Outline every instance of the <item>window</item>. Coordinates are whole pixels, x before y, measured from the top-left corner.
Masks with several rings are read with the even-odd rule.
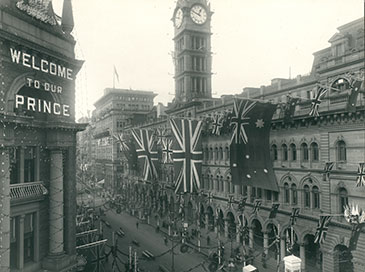
[[[266,190],[266,200],[271,201],[272,199],[272,191],[268,190]]]
[[[304,185],[304,205],[306,208],[310,208],[310,190],[308,185]]]
[[[285,183],[284,186],[284,203],[287,203],[287,205],[290,201],[290,196],[289,187],[288,183]]]
[[[229,161],[230,161],[230,147],[228,146],[225,147],[226,156],[226,160]]]
[[[212,147],[208,150],[210,150],[209,155],[209,160],[211,160],[212,162],[213,158],[213,148]]]
[[[276,202],[278,201],[278,194],[279,196],[278,192],[274,191],[273,192],[273,201]]]
[[[282,147],[282,159],[283,161],[287,161],[288,159],[288,149],[286,144],[283,144]]]
[[[219,160],[222,161],[223,159],[223,148],[221,147],[219,147]]]
[[[262,189],[261,188],[257,188],[257,196],[260,200],[262,197]]]
[[[290,147],[291,159],[292,161],[296,161],[297,157],[296,145],[292,143],[291,145],[290,143]]]
[[[337,155],[337,161],[346,161],[347,156],[346,155],[346,145],[344,141],[341,140],[337,142],[337,153],[336,151]]]
[[[278,159],[278,154],[277,147],[274,143],[271,147],[271,157],[273,161],[277,161]]]
[[[292,184],[291,186],[292,196],[292,203],[293,205],[297,205],[298,203],[297,188],[296,184]]]
[[[343,213],[344,212],[344,208],[347,204],[348,206],[348,194],[346,189],[344,188],[340,188],[339,191],[339,202],[340,208],[339,206],[340,210],[339,208],[340,213]]]
[[[215,147],[214,157],[214,161],[218,161],[219,157],[218,156],[218,147]]]
[[[309,146],[305,143],[302,143],[301,146],[301,158],[303,162],[307,162],[309,158],[308,147]]]
[[[317,186],[313,186],[312,190],[313,198],[313,208],[318,209],[320,208],[320,199],[319,190]]]
[[[319,159],[319,153],[318,144],[314,142],[313,142],[310,147],[311,147],[311,160],[314,161],[318,161]]]

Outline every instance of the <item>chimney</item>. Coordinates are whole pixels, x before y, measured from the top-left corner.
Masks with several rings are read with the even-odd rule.
[[[66,34],[70,34],[72,31],[74,27],[74,23],[72,7],[71,0],[64,0],[63,7],[62,15],[62,19],[61,23],[62,29]]]

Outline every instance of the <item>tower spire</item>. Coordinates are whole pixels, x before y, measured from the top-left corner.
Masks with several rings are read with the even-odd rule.
[[[61,23],[62,29],[66,34],[70,34],[72,31],[74,27],[74,23],[72,5],[71,0],[64,0],[63,4],[62,19]]]

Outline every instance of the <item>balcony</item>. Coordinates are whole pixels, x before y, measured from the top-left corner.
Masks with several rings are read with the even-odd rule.
[[[10,186],[10,193],[11,203],[13,204],[21,202],[36,201],[38,201],[43,200],[44,196],[48,194],[48,191],[41,181],[37,182],[28,182],[24,183],[12,184]]]

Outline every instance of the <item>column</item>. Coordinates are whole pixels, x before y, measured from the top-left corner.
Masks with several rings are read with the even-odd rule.
[[[229,231],[228,232],[229,224],[228,220],[225,220],[224,223],[224,227],[225,237],[228,238],[228,234],[230,233],[228,233]]]
[[[24,148],[20,147],[19,148],[19,162],[18,177],[19,183],[24,183]]]
[[[18,223],[19,229],[18,227],[17,244],[17,252],[18,256],[17,261],[17,265],[19,269],[23,269],[24,267],[24,221],[25,215],[22,215],[18,217]]]
[[[10,263],[10,195],[10,184],[9,161],[9,150],[4,148],[0,148],[0,203],[1,207],[0,220],[0,264],[2,271],[7,272],[9,271]]]
[[[264,233],[264,252],[267,256],[268,254],[268,232],[264,232],[263,235]]]
[[[281,237],[280,244],[280,260],[283,260],[284,256],[285,258],[286,246],[285,237]]]
[[[301,264],[301,268],[304,272],[305,266],[305,247],[303,243],[301,244],[300,245],[300,254]]]
[[[35,166],[34,164],[35,175],[34,180],[36,181],[40,181],[40,149],[38,145],[36,148],[35,146]]]
[[[39,228],[40,223],[39,216],[39,211],[38,211],[34,213],[34,261],[37,262],[39,261],[39,242],[40,236],[39,231],[40,233]]]
[[[225,179],[224,182],[224,193],[226,194],[230,194],[229,185],[227,181]]]
[[[49,253],[52,255],[58,255],[63,253],[64,239],[63,234],[63,214],[64,216],[63,207],[63,160],[62,151],[58,150],[52,150],[51,153],[50,185],[49,200]]]
[[[205,228],[207,232],[209,229],[209,214],[205,214],[205,223],[206,221]]]
[[[252,228],[249,228],[249,247],[252,249],[254,246],[254,233]]]
[[[242,193],[241,190],[241,188],[242,190],[241,185],[234,185],[235,191],[235,193],[234,194],[237,199],[239,198]]]

